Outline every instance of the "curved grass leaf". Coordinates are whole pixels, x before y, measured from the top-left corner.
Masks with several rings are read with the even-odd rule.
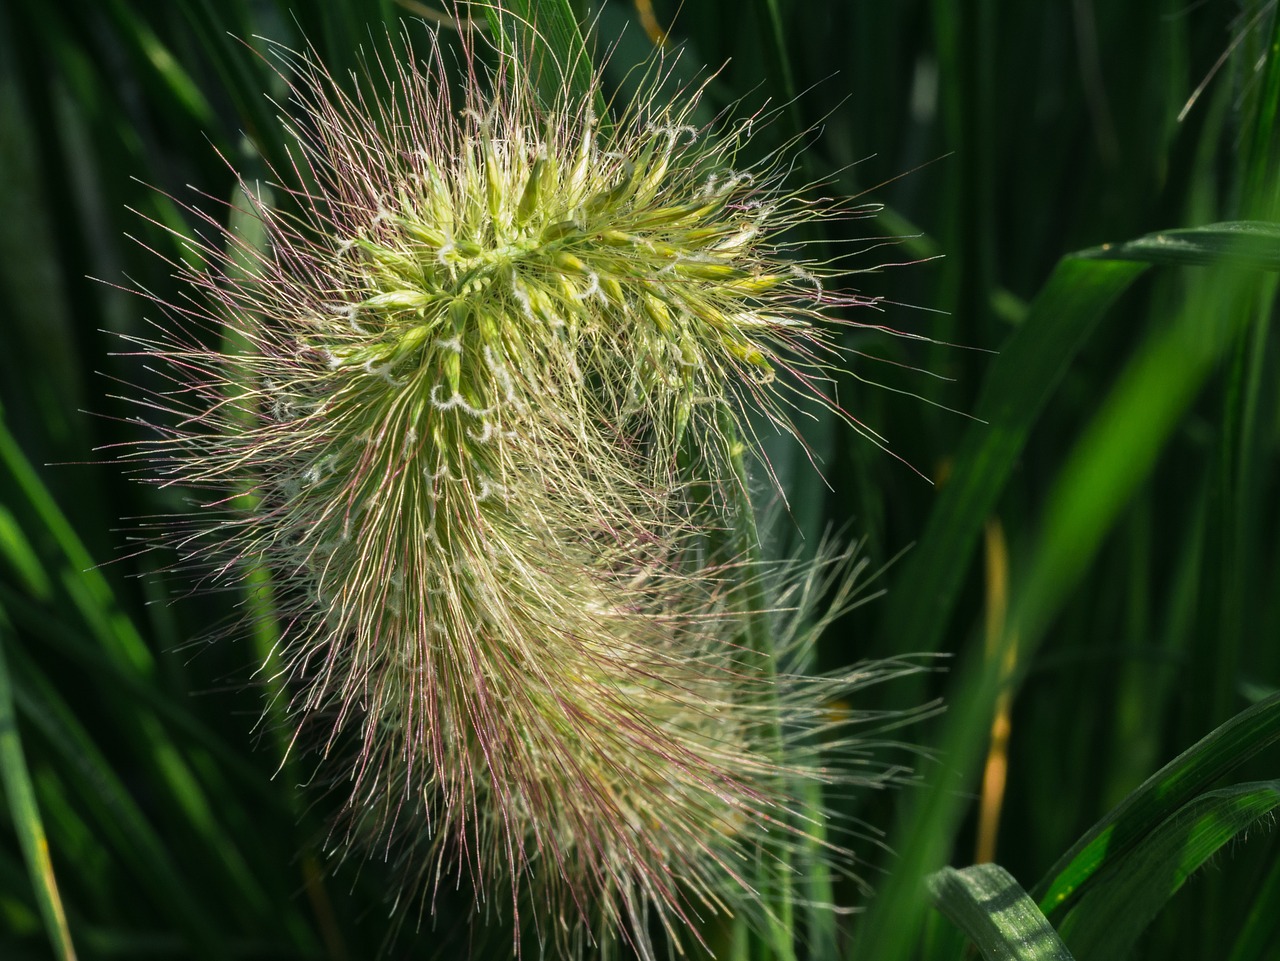
[[[967,567],[962,561],[971,555],[986,517],[998,500],[1035,421],[1078,351],[1108,308],[1150,264],[1233,263],[1280,271],[1280,225],[1248,221],[1166,232],[1126,243],[1082,251],[1062,260],[1035,300],[1025,321],[994,361],[973,416],[977,419],[961,441],[947,485],[942,488],[918,548],[908,558],[899,579],[913,590],[892,592],[884,622],[891,625],[904,650],[931,650],[947,623]]]
[[[883,623],[892,631],[896,650],[934,650],[949,621],[971,556],[984,526],[1007,483],[1033,425],[1074,357],[1112,304],[1146,269],[1146,265],[1122,262],[1093,262],[1068,258],[1061,261],[1031,307],[1027,319],[993,363],[975,413],[984,423],[974,423],[962,439],[948,483],[942,488],[918,547],[912,552],[897,580],[910,588],[892,591]],[[896,829],[897,866],[860,928],[857,957],[901,959],[909,955],[902,931],[918,927],[926,908],[916,893],[920,878],[943,863],[966,803],[948,781],[918,796]],[[984,743],[1000,678],[980,662],[963,662],[956,674],[943,743],[938,751],[956,770],[971,770]]]
[[[1183,309],[1166,328],[1155,331],[1125,370],[1062,468],[1048,502],[1038,543],[1023,579],[1004,634],[1020,641],[1023,663],[1029,661],[1055,613],[1086,572],[1119,513],[1149,474],[1175,426],[1229,346],[1265,312],[1257,310],[1258,273],[1222,266],[1211,276],[1199,278]],[[992,372],[984,398],[994,397],[990,427],[970,430],[956,464],[956,493],[944,488],[909,579],[913,590],[900,592],[887,620],[900,640],[928,648],[948,620],[980,528],[1000,494],[1036,413],[1052,391],[1051,375],[1064,369],[1065,356],[1044,356],[1055,341],[1046,331],[1057,331],[1063,343],[1077,349],[1083,340],[1067,336],[1051,306],[1055,300],[1090,330],[1109,301],[1100,294],[1118,295],[1146,265],[1134,262],[1069,259],[1061,264],[1036,302],[1021,335],[1035,322],[1047,328],[1023,347],[1017,335]],[[901,917],[918,878],[945,863],[945,851],[958,827],[963,804],[948,785],[935,784],[898,828],[899,869],[884,890],[884,903],[895,903],[900,916],[890,918],[873,909],[861,931],[867,957],[886,957],[887,945],[903,943],[892,930],[917,924],[916,909]],[[978,657],[977,665],[961,663],[941,753],[965,779],[975,770],[999,683]],[[1083,268],[1104,264],[1122,269],[1107,286]],[[1077,291],[1064,279],[1074,274],[1098,287]],[[1017,398],[1025,398],[1033,409],[1016,410]]]
[[[1280,739],[1280,695],[1275,695],[1235,716],[1155,773],[1076,843],[1032,890],[1042,910],[1051,917],[1077,899],[1094,877],[1108,865],[1124,858],[1158,826],[1172,817],[1213,782]]]
[[[1161,231],[1128,242],[1104,245],[1079,252],[1076,257],[1099,260],[1120,260],[1169,265],[1196,265],[1229,264],[1280,272],[1280,224],[1261,221],[1239,221],[1214,224],[1196,228]]]
[[[1057,267],[1028,312],[1027,319],[993,363],[974,414],[982,421],[969,427],[957,451],[950,478],[938,496],[918,548],[905,561],[906,568],[892,589],[883,623],[891,624],[898,650],[934,650],[954,608],[970,555],[1010,476],[1036,419],[1074,358],[1108,309],[1148,267],[1126,262],[1094,262],[1064,258]],[[906,957],[900,930],[919,924],[925,905],[913,899],[918,879],[944,862],[952,831],[963,813],[964,800],[947,784],[929,792],[910,809],[897,829],[898,866],[861,927],[858,957]],[[962,770],[977,762],[980,738],[985,738],[998,685],[996,675],[978,668],[962,667],[956,675],[941,754]],[[904,905],[913,905],[918,915],[903,917]],[[893,905],[897,914],[890,916],[882,905]]]
[[[996,864],[982,864],[959,870],[945,868],[926,879],[935,906],[968,934],[988,961],[1072,961],[1072,956],[1054,929],[1029,896],[1006,870]]]
[[[1096,961],[1121,961],[1129,956],[1135,942],[1161,908],[1195,870],[1245,828],[1280,806],[1280,780],[1237,785],[1203,794],[1173,814],[1121,858],[1108,857],[1106,866],[1061,924],[1062,936],[1081,957]]]
[[[899,650],[934,650],[949,619],[970,558],[983,526],[1002,493],[1037,418],[1072,361],[1113,302],[1145,271],[1145,266],[1132,263],[1089,262],[1068,257],[1060,262],[1031,306],[1027,318],[993,362],[974,413],[976,419],[961,440],[948,481],[940,492],[918,546],[907,558],[897,581],[911,586],[910,590],[891,591],[883,623],[891,626]]]

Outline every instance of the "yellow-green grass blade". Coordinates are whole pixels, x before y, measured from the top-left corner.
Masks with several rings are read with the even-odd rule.
[[[57,575],[62,586],[70,592],[78,610],[112,655],[147,676],[155,671],[154,657],[135,628],[116,606],[112,589],[67,518],[18,445],[6,422],[6,412],[0,408],[0,489],[22,508],[20,514],[41,530],[60,554],[64,565]]]
[[[53,591],[53,585],[40,560],[36,551],[12,512],[0,502],[0,559],[25,595],[43,601],[49,600]]]
[[[14,706],[13,689],[7,665],[6,649],[11,643],[10,625],[4,611],[0,607],[0,777],[13,826],[17,834],[37,904],[55,957],[68,961],[73,961],[76,956],[49,851],[49,846],[24,751]]]
[[[88,669],[101,679],[115,675],[119,683],[104,689],[113,693],[133,689],[137,697],[104,697],[114,736],[132,745],[133,756],[149,770],[172,810],[193,830],[209,868],[238,893],[233,902],[244,925],[254,925],[273,918],[298,929],[294,912],[272,911],[259,872],[246,858],[253,852],[238,845],[231,824],[243,814],[234,803],[235,792],[220,780],[222,768],[204,764],[209,758],[192,750],[179,733],[192,735],[212,748],[213,755],[227,759],[229,752],[175,704],[165,690],[157,659],[117,604],[110,584],[89,558],[88,552],[0,419],[0,495],[17,506],[25,524],[39,533],[46,556],[45,577],[56,588],[56,596],[42,604],[6,588],[1,593],[24,635],[72,654],[77,669]],[[37,711],[48,711],[42,699],[19,684],[18,701]],[[266,790],[264,774],[250,772],[241,759],[229,767]],[[49,696],[63,696],[57,685],[49,685]],[[91,805],[96,796],[90,791],[84,795]],[[83,622],[73,627],[67,619]],[[9,547],[19,543],[10,536]]]
[[[929,877],[927,883],[934,905],[969,935],[987,961],[1073,961],[1073,957],[1060,937],[1030,897],[1006,870],[995,864],[982,864],[959,870],[944,868]]]

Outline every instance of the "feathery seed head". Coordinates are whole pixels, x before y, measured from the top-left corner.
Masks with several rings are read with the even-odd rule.
[[[347,94],[314,58],[277,48],[291,85],[292,169],[278,171],[287,211],[242,181],[248,211],[267,238],[257,247],[202,213],[212,239],[188,239],[209,267],[178,269],[208,305],[162,305],[170,321],[141,350],[164,365],[176,387],[145,401],[178,417],[135,453],[157,480],[223,492],[171,538],[191,561],[212,556],[202,533],[232,546],[214,565],[216,578],[233,578],[259,557],[277,574],[294,719],[352,762],[341,777],[356,841],[385,837],[413,883],[461,869],[484,891],[506,883],[517,912],[534,884],[544,897],[532,924],[565,945],[622,935],[646,953],[651,912],[678,943],[702,913],[758,911],[743,860],[765,847],[800,843],[794,784],[853,779],[822,762],[847,746],[827,705],[883,671],[814,679],[765,670],[742,644],[733,565],[699,569],[692,560],[706,520],[692,510],[675,454],[686,444],[708,453],[711,487],[737,484],[719,447],[723,412],[762,407],[785,427],[779,383],[814,394],[832,349],[816,324],[818,306],[862,303],[821,286],[822,266],[795,261],[780,235],[818,210],[779,190],[770,171],[734,171],[732,157],[750,125],[711,131],[691,124],[699,90],[677,106],[643,97],[608,126],[570,94],[545,104],[517,56],[482,77],[471,38],[461,52],[468,77],[462,104],[451,102],[443,52],[433,35],[427,62],[374,62],[392,95]],[[243,343],[235,352],[207,347],[202,327]],[[812,597],[797,605],[796,625],[813,613]]]
[[[315,279],[328,296],[310,309],[323,317],[302,343],[326,357],[332,370],[353,369],[414,391],[482,419],[496,407],[550,394],[581,407],[574,416],[652,441],[655,467],[667,467],[689,424],[725,402],[747,399],[787,426],[773,380],[781,369],[788,383],[831,403],[816,386],[832,348],[817,321],[817,306],[862,306],[866,299],[822,287],[823,265],[801,262],[781,239],[788,229],[823,212],[776,187],[779,176],[770,169],[734,171],[733,159],[756,118],[710,130],[692,124],[702,90],[686,89],[679,105],[642,96],[613,124],[600,123],[588,97],[542,104],[519,58],[508,58],[483,84],[473,71],[461,104],[453,104],[438,47],[429,68],[396,62],[392,99],[348,98],[315,62],[293,57],[295,99],[305,110],[306,123],[293,128],[302,164],[319,187],[319,196],[300,196],[311,238],[327,236],[331,251],[309,249],[302,264],[311,290],[289,290],[289,301],[315,300]]]

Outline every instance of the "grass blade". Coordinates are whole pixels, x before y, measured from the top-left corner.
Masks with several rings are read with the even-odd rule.
[[[1107,244],[1077,253],[1076,257],[1098,260],[1124,260],[1167,265],[1195,265],[1230,264],[1273,271],[1280,270],[1280,224],[1255,221],[1240,221],[1214,224],[1203,227],[1157,232],[1125,243]]]
[[[547,58],[532,65],[539,89],[548,102],[553,102],[566,91],[577,97],[585,97],[593,91],[594,67],[578,21],[568,0],[504,0],[501,8],[484,4],[484,12],[494,35],[509,53],[524,62],[529,54]],[[600,90],[595,90],[595,112],[601,123],[607,123],[608,106]]]
[[[986,520],[1000,496],[1033,425],[1067,368],[1112,303],[1145,271],[1141,264],[1102,263],[1066,258],[1058,266],[1031,307],[1027,320],[1000,352],[986,380],[974,416],[980,421],[968,429],[955,456],[950,479],[940,492],[918,546],[907,558],[897,580],[911,589],[891,591],[883,623],[891,626],[898,650],[934,650],[953,609],[959,587]]]
[[[64,961],[74,961],[76,956],[49,853],[49,847],[24,753],[14,706],[13,691],[8,669],[5,649],[10,643],[9,622],[0,608],[0,781],[3,785],[13,826],[17,834],[38,906],[55,956]]]
[[[1056,932],[1028,895],[1007,871],[995,864],[983,864],[960,870],[946,868],[930,876],[927,882],[935,906],[968,934],[988,961],[1073,961],[1072,956]]]
[[[1280,780],[1237,785],[1202,795],[1173,814],[1121,858],[1108,857],[1107,866],[1062,922],[1062,936],[1081,957],[1096,961],[1121,961],[1129,956],[1135,942],[1160,909],[1196,869],[1244,829],[1280,805]]]
[[[1165,822],[1211,784],[1280,739],[1280,695],[1276,695],[1238,714],[1155,773],[1076,843],[1033,890],[1042,910],[1051,916],[1072,904],[1095,875],[1111,862],[1124,857],[1158,824]]]
[[[1164,329],[1155,330],[1123,372],[1060,471],[1048,502],[1036,552],[1023,581],[1007,633],[1019,637],[1027,654],[1037,646],[1055,613],[1089,568],[1108,532],[1139,486],[1150,476],[1160,452],[1223,355],[1267,310],[1259,296],[1267,285],[1266,275],[1221,266],[1194,280],[1185,307]]]

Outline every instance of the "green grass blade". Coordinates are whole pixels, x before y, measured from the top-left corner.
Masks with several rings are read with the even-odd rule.
[[[66,565],[62,572],[62,579],[86,621],[96,629],[102,642],[117,659],[134,667],[143,675],[151,676],[155,669],[154,657],[135,628],[117,608],[111,587],[75,530],[23,452],[7,425],[5,410],[0,409],[0,489],[11,489],[16,503],[22,504],[25,513],[48,534],[64,556]]]
[[[1062,922],[1062,936],[1081,957],[1096,961],[1120,961],[1131,956],[1132,947],[1160,909],[1196,869],[1242,831],[1280,805],[1280,780],[1238,785],[1204,794],[1177,811],[1122,857],[1108,857],[1107,866]]]
[[[53,586],[35,550],[14,515],[4,504],[0,502],[0,555],[24,592],[34,598],[47,601],[52,594]]]
[[[1026,321],[993,364],[975,414],[986,422],[973,425],[962,440],[949,483],[940,493],[921,541],[897,580],[910,588],[891,592],[884,623],[893,633],[896,650],[933,650],[951,615],[969,558],[1025,444],[1031,427],[1073,358],[1112,303],[1144,272],[1145,265],[1120,262],[1102,263],[1067,258],[1060,263],[1033,304]],[[943,864],[966,803],[949,783],[935,785],[909,802],[890,843],[898,853],[895,869],[860,927],[855,958],[907,958],[910,940],[902,932],[918,929],[926,909],[918,887],[920,879]],[[956,770],[969,771],[975,766],[990,723],[991,709],[1000,686],[997,673],[979,657],[965,662],[955,676],[940,753]]]
[[[294,36],[280,36],[277,30],[255,22],[246,15],[233,17],[230,3],[215,4],[210,0],[182,0],[177,6],[188,24],[193,40],[207,60],[210,73],[216,77],[223,96],[230,98],[240,125],[247,135],[269,160],[278,160],[279,137],[277,116],[266,95],[283,96],[282,80],[270,71],[269,61],[251,56],[250,49],[261,51],[264,41],[252,35],[261,30],[269,31],[272,40],[296,42]],[[279,24],[292,24],[288,17],[280,19]],[[223,145],[215,138],[213,143],[221,149]],[[210,135],[224,133],[220,128]]]
[[[995,864],[983,864],[960,870],[946,868],[930,876],[926,882],[935,906],[968,934],[988,961],[1073,961],[1072,955],[1034,902],[1007,871]]]
[[[1280,695],[1275,695],[1233,717],[1154,774],[1069,849],[1033,890],[1042,910],[1051,917],[1073,902],[1093,877],[1114,859],[1125,857],[1156,825],[1165,822],[1211,784],[1280,739]]]
[[[33,891],[55,956],[66,961],[74,961],[76,956],[49,853],[49,847],[24,752],[15,712],[12,685],[7,665],[6,648],[11,644],[9,624],[4,612],[0,608],[0,780],[27,867]]]
[[[1280,912],[1276,912],[1276,905],[1280,903],[1280,859],[1272,865],[1265,879],[1253,893],[1253,902],[1246,918],[1237,936],[1228,961],[1265,961],[1273,955],[1274,945],[1280,944]]]
[[[1076,257],[1099,260],[1125,260],[1167,265],[1198,265],[1229,264],[1280,272],[1280,224],[1255,221],[1238,221],[1221,223],[1195,228],[1161,231],[1127,242],[1104,245],[1076,253]]]
[[[1018,591],[1005,637],[1021,639],[1021,663],[1028,662],[1055,612],[1088,569],[1102,541],[1137,486],[1145,480],[1175,425],[1227,348],[1260,313],[1251,307],[1259,289],[1258,272],[1218,267],[1212,276],[1198,278],[1184,309],[1166,328],[1155,331],[1128,367],[1063,468],[1050,499],[1040,541]],[[912,642],[933,641],[939,628],[928,621],[946,622],[965,565],[957,560],[968,557],[980,527],[1003,486],[1032,415],[1007,407],[1020,395],[1041,403],[1052,387],[1031,379],[1015,380],[999,393],[998,417],[989,417],[991,437],[976,441],[977,453],[995,453],[993,460],[956,459],[962,492],[939,505],[934,519],[946,509],[951,528],[931,542],[927,534],[923,550],[932,552],[934,569],[918,576],[900,609]],[[890,918],[873,909],[862,931],[864,956],[883,958],[888,950],[906,951],[906,943],[895,932],[919,922],[910,890],[918,877],[940,866],[958,823],[960,801],[936,784],[902,821],[899,869],[885,887],[885,902],[897,904],[898,917]],[[974,770],[998,684],[991,671],[967,665],[958,675],[941,754],[967,780]],[[1118,294],[1146,265],[1111,261],[1122,269],[1112,289]],[[1068,259],[1049,281],[1051,287],[1063,274],[1102,262]],[[1029,352],[1032,361],[1051,341],[1042,333]],[[1013,370],[1023,378],[1037,377],[1036,371],[1024,363]],[[1042,357],[1039,378],[1059,368]],[[901,638],[905,625],[890,618],[886,621]],[[1008,420],[1022,430],[1005,438]],[[1015,362],[1011,347],[1000,361]],[[1034,319],[1043,293],[1031,311]]]
[[[793,135],[803,134],[804,124],[801,115],[794,75],[794,71],[789,53],[780,0],[757,0],[761,20],[767,22],[770,41],[765,45],[771,65],[786,101],[784,107]],[[808,159],[802,155],[801,162],[806,164]]]
[[[1271,35],[1263,41],[1261,33],[1250,38],[1260,59],[1265,58],[1266,68],[1255,82],[1249,83],[1244,91],[1246,128],[1243,132],[1244,148],[1240,151],[1241,163],[1239,178],[1242,189],[1241,194],[1249,210],[1269,219],[1280,216],[1280,180],[1276,176],[1277,164],[1280,160],[1280,139],[1276,134],[1280,112],[1280,56],[1275,55],[1280,46],[1280,19],[1272,13]]]
[[[131,875],[168,921],[183,929],[193,956],[212,959],[227,957],[227,945],[210,911],[214,910],[184,878],[167,845],[127,789],[116,770],[47,679],[25,657],[14,657],[15,670],[20,670],[23,682],[14,686],[15,702],[53,749],[95,827],[97,835],[113,846],[120,860],[131,867]]]
[[[949,622],[957,594],[983,526],[1001,494],[1037,418],[1072,361],[1110,305],[1145,271],[1142,265],[1126,263],[1095,263],[1069,258],[1060,263],[1032,305],[1026,321],[1000,351],[985,382],[974,416],[980,421],[967,430],[956,453],[949,480],[940,492],[918,546],[909,554],[895,581],[911,588],[891,591],[883,622],[894,633],[896,650],[936,650],[939,636]]]
[[[203,128],[207,129],[215,123],[215,112],[207,97],[182,63],[157,35],[144,17],[121,0],[112,0],[108,7],[120,27],[120,34],[132,48],[130,52],[142,62],[149,64],[155,77],[181,111],[193,119]]]
[[[99,645],[115,664],[132,674],[137,682],[155,684],[159,673],[156,659],[131,620],[119,608],[109,584],[35,470],[31,467],[0,415],[0,490],[11,482],[29,511],[53,537],[63,556],[57,560],[62,587]],[[157,716],[138,709],[136,701],[115,704],[136,740],[139,750],[174,804],[185,813],[189,821],[204,834],[210,851],[219,852],[241,891],[258,892],[258,880],[220,824],[216,804],[168,729]]]
[[[1128,365],[1060,471],[1050,496],[1037,548],[1023,580],[1008,628],[1009,636],[1020,638],[1027,657],[1038,645],[1055,613],[1089,568],[1108,532],[1139,486],[1146,481],[1173,431],[1226,351],[1266,310],[1255,307],[1267,275],[1221,267],[1195,279],[1184,308],[1165,328],[1155,331]]]
[[[502,8],[485,4],[484,12],[493,33],[509,54],[526,59],[530,53],[536,58],[547,57],[531,65],[540,91],[548,103],[552,103],[566,91],[577,97],[585,97],[592,91],[594,72],[592,60],[575,13],[567,0],[504,0]],[[602,93],[596,91],[595,111],[600,123],[606,124],[610,114]]]
[[[1280,226],[1243,222],[1168,232],[1128,243],[1084,251],[1061,262],[1034,302],[1026,321],[994,361],[973,416],[982,422],[969,428],[956,455],[950,481],[942,490],[919,545],[908,558],[898,579],[913,590],[892,592],[884,623],[891,626],[902,650],[932,650],[949,618],[970,557],[983,524],[997,501],[1035,421],[1069,365],[1107,309],[1145,269],[1145,264],[1233,262],[1280,270]],[[1111,270],[1093,270],[1099,260],[1126,262]]]
[[[761,544],[753,505],[749,495],[749,476],[745,459],[747,446],[737,437],[737,428],[731,415],[722,409],[718,426],[720,436],[728,445],[736,482],[727,513],[731,540],[727,556],[741,559],[733,602],[743,619],[743,648],[753,656],[762,675],[776,680],[777,665],[773,634],[769,620],[769,605],[760,576],[763,567]],[[757,851],[754,880],[763,904],[769,908],[767,930],[762,933],[767,944],[757,944],[758,956],[779,961],[794,961],[796,956],[793,941],[794,912],[793,869],[788,850],[789,840],[784,836],[775,844]],[[779,764],[785,766],[782,730],[776,725],[770,733]],[[785,795],[787,786],[781,788]]]

